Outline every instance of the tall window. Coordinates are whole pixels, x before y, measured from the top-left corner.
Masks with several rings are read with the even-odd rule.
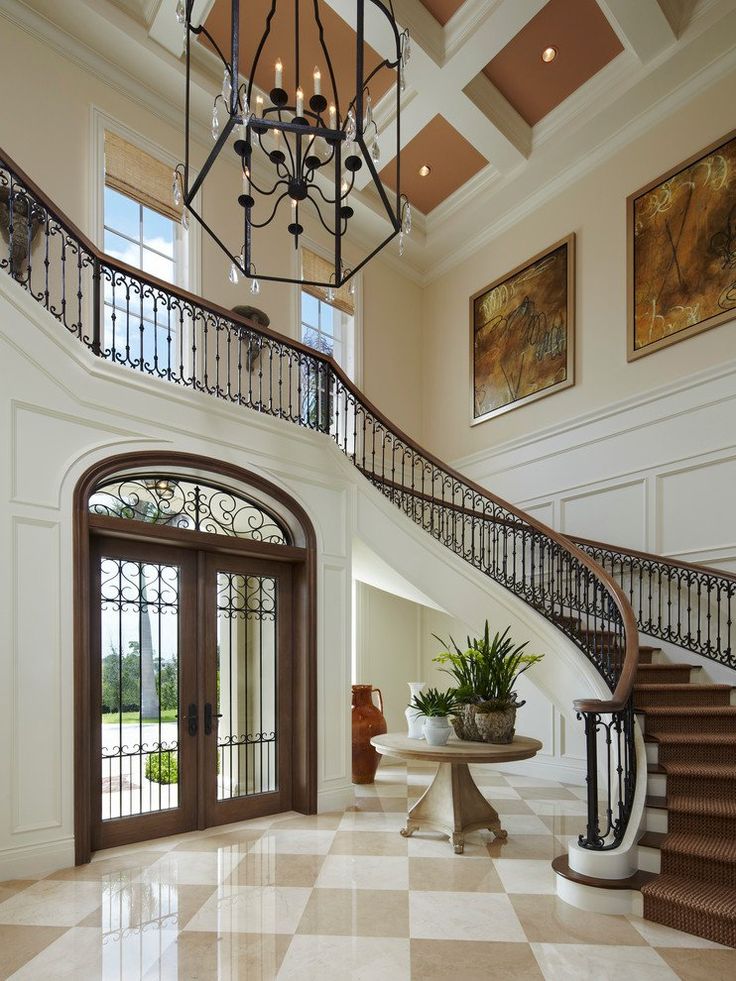
[[[104,216],[104,249],[107,254],[168,283],[187,286],[187,234],[181,226],[181,208],[171,201],[172,172],[169,166],[113,132],[106,131],[104,136],[105,158]],[[157,311],[153,296],[142,293],[133,280],[117,277],[115,282],[104,280],[105,345],[117,359],[136,365],[142,360],[163,373],[177,369],[179,363],[179,343],[176,321]]]

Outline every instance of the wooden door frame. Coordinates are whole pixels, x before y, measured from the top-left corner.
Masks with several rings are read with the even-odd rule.
[[[293,582],[294,663],[293,686],[292,771],[292,807],[305,814],[317,813],[317,692],[316,537],[311,521],[297,500],[266,478],[235,465],[195,454],[152,450],[114,455],[93,465],[78,479],[73,498],[73,560],[74,592],[73,629],[74,661],[74,802],[75,864],[84,864],[91,860],[92,764],[90,730],[91,677],[89,652],[92,605],[89,577],[90,537],[96,529],[104,533],[180,545],[191,549],[204,548],[289,562],[292,566]],[[149,525],[133,520],[108,519],[89,515],[88,501],[96,485],[106,477],[129,469],[178,468],[229,478],[242,486],[246,494],[249,486],[283,505],[298,523],[304,537],[305,547],[281,546]]]

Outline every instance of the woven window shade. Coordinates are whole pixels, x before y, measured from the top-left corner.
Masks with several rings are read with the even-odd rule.
[[[320,282],[329,282],[335,268],[321,256],[303,247],[302,252],[302,279]],[[326,298],[326,289],[305,284],[301,288],[323,302],[325,302],[350,316],[354,316],[354,297],[349,293],[350,285],[349,283],[335,291],[334,299],[329,302]]]
[[[173,169],[115,133],[106,131],[104,137],[105,171],[105,184],[146,206],[176,221],[181,219],[182,211],[181,206],[174,206],[172,198]]]

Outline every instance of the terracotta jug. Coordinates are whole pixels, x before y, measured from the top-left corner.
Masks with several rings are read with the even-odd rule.
[[[370,685],[352,685],[352,783],[363,784],[373,783],[380,758],[378,752],[370,745],[370,738],[387,732],[387,724],[383,714],[383,699],[380,689],[375,689]],[[373,691],[377,691],[380,701],[380,709],[373,703],[372,696]]]

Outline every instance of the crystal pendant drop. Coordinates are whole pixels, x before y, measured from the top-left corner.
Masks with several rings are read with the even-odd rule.
[[[410,35],[408,31],[406,31],[405,36],[405,40],[403,50],[403,60],[405,65],[409,62],[411,55],[411,42]]]
[[[255,295],[259,294],[260,290],[260,285],[258,279],[254,278],[251,282],[250,288],[251,294]]]
[[[354,279],[350,281],[349,288],[349,295],[351,296],[355,296],[355,283]]]
[[[403,223],[403,229],[404,233],[408,235],[411,231],[412,225],[412,216],[411,207],[408,201],[405,206],[404,212]]]
[[[380,148],[377,138],[371,145],[371,157],[374,163],[378,163],[380,160]]]
[[[238,284],[238,272],[236,264],[233,262],[231,265],[228,277],[230,283],[234,285]]]
[[[333,287],[329,287],[326,291],[326,300],[329,302],[333,302],[335,298],[335,291]]]
[[[177,207],[181,204],[182,198],[180,181],[178,172],[175,171],[172,186],[172,198],[174,203]]]
[[[213,106],[211,131],[214,142],[218,139],[220,131],[220,123],[217,103],[215,102]]]
[[[223,99],[226,105],[230,104],[232,92],[232,81],[229,69],[225,68],[223,77],[222,90],[221,90]]]
[[[366,108],[364,129],[366,130],[370,127],[373,122],[373,113],[371,99],[370,95],[368,95],[366,101]]]
[[[181,225],[184,231],[189,231],[189,219],[187,209],[186,211],[186,207],[182,212],[181,221]]]
[[[404,252],[404,233],[403,231],[399,233],[399,256],[403,256]]]
[[[351,107],[348,113],[345,129],[346,139],[349,142],[354,141],[357,133],[356,122],[354,110]]]
[[[400,89],[403,93],[406,88],[406,78],[404,65],[402,64],[400,67],[399,75],[400,77]]]
[[[176,7],[176,19],[179,24],[184,24],[186,17],[186,10],[184,0],[178,0]]]

